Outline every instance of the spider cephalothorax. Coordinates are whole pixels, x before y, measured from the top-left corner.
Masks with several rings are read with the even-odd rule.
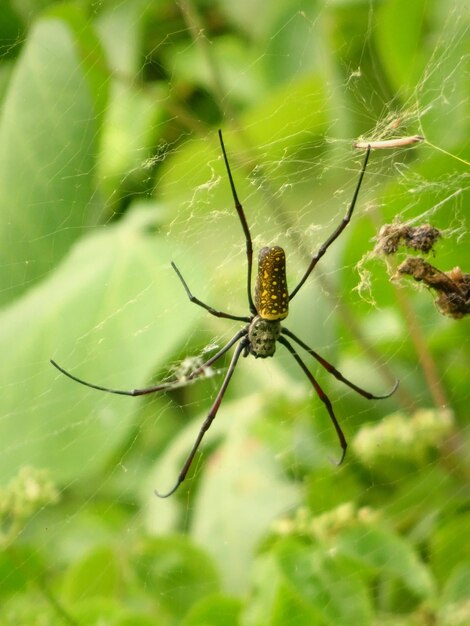
[[[276,348],[276,343],[279,339],[281,332],[281,325],[279,321],[272,321],[264,319],[258,315],[253,318],[249,326],[247,338],[248,338],[247,349],[244,355],[252,354],[256,358],[265,358],[274,356]]]
[[[199,446],[217,413],[240,356],[252,355],[256,358],[273,357],[278,341],[287,349],[302,369],[326,408],[336,431],[342,450],[342,454],[339,463],[343,461],[347,447],[347,442],[334,413],[330,400],[287,337],[297,344],[338,380],[342,382],[367,399],[380,399],[389,397],[396,389],[398,381],[390,392],[382,396],[374,395],[346,379],[340,372],[281,323],[287,317],[290,302],[298,292],[329,247],[339,236],[350,221],[366,169],[370,151],[368,147],[353,197],[345,216],[341,222],[313,256],[308,267],[294,289],[289,293],[287,289],[285,251],[278,246],[262,248],[259,254],[259,265],[253,301],[251,286],[253,252],[251,235],[242,206],[238,199],[224,145],[221,131],[219,129],[219,139],[236,210],[245,236],[247,263],[247,293],[250,316],[237,316],[217,310],[193,296],[181,273],[173,262],[172,265],[183,286],[190,301],[200,306],[216,317],[245,322],[245,326],[235,334],[229,342],[214,355],[187,375],[185,380],[189,381],[200,376],[235,345],[235,350],[221,386],[191,450],[184,463],[174,487],[165,494],[155,493],[161,497],[169,497],[185,479]],[[174,388],[179,382],[166,382],[147,388],[128,391],[111,389],[87,382],[71,374],[58,365],[55,361],[51,361],[56,368],[74,381],[99,390],[122,395],[139,396]]]

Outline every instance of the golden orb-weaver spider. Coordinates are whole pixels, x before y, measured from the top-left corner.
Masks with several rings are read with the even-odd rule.
[[[331,402],[287,337],[296,343],[315,359],[333,376],[367,399],[385,399],[394,393],[398,385],[398,380],[391,391],[384,395],[374,395],[349,381],[331,364],[280,323],[287,317],[289,303],[298,292],[329,247],[339,236],[350,221],[364,177],[370,153],[370,145],[368,147],[353,197],[345,216],[341,222],[313,256],[307,269],[295,288],[288,293],[284,250],[278,246],[262,248],[259,254],[258,271],[253,301],[251,286],[253,249],[251,235],[242,206],[238,198],[226,152],[221,131],[218,130],[219,139],[235,206],[245,236],[247,264],[247,292],[250,316],[237,316],[217,310],[193,296],[180,271],[173,262],[171,264],[182,284],[190,301],[203,308],[216,317],[246,322],[245,326],[218,352],[186,376],[187,381],[196,378],[217,361],[233,346],[237,345],[219,391],[172,489],[164,494],[155,491],[157,496],[165,498],[173,494],[185,479],[202,439],[216,416],[229,383],[241,355],[245,357],[251,354],[256,358],[266,358],[274,355],[277,342],[281,343],[298,363],[326,408],[336,431],[342,450],[342,454],[338,464],[342,464],[347,448],[347,441],[334,413]],[[74,381],[98,390],[120,395],[140,396],[174,388],[174,383],[166,382],[146,388],[127,391],[112,389],[90,383],[76,377],[51,360],[52,365]]]

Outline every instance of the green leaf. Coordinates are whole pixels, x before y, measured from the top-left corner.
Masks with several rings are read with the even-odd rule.
[[[159,626],[164,624],[159,620],[157,620],[154,614],[148,616],[137,612],[138,611],[128,611],[116,621],[116,626]],[[84,621],[84,623],[90,623],[85,621]]]
[[[264,554],[255,561],[252,570],[250,596],[250,602],[246,605],[243,615],[243,624],[249,626],[281,626],[287,623],[294,623],[298,626],[309,626],[313,624],[317,626],[324,626],[328,624],[319,611],[309,603],[305,601],[292,584],[290,580],[286,580],[275,551]]]
[[[270,626],[283,626],[287,623],[292,623],[298,626],[309,626],[314,623],[317,626],[328,626],[329,622],[311,603],[306,603],[302,597],[291,585],[283,583],[278,589],[272,609],[272,616],[269,622]],[[258,626],[264,626],[265,621],[259,621]]]
[[[422,52],[421,39],[423,35],[425,9],[427,5],[426,0],[416,0],[411,3],[406,0],[388,0],[379,7],[377,14],[377,22],[375,43],[380,53],[382,61],[388,71],[389,78],[397,90],[405,91],[406,95],[414,92],[419,75],[422,70],[424,59]]]
[[[14,56],[14,48],[18,38],[24,38],[24,24],[23,24],[18,11],[16,7],[12,6],[12,2],[5,0],[2,4],[1,9],[0,32],[0,50],[2,62],[6,56]]]
[[[468,604],[468,591],[470,588],[470,560],[466,560],[456,566],[449,576],[442,594],[442,598],[443,604],[450,604],[463,602]]]
[[[64,596],[67,602],[72,604],[93,597],[100,597],[108,599],[111,597],[117,598],[120,585],[122,581],[121,568],[116,554],[110,547],[101,547],[88,554],[69,569],[64,580]]]
[[[247,105],[258,102],[266,92],[265,76],[260,66],[251,64],[252,50],[246,46],[246,42],[232,35],[222,35],[213,40],[211,52],[218,61],[218,70],[223,90],[231,93],[231,97],[236,103]],[[212,72],[202,48],[188,47],[183,40],[180,45],[176,44],[170,48],[164,50],[165,60],[174,81],[178,81],[187,88],[190,83],[195,88],[204,88],[210,92],[213,88],[214,80]],[[235,91],[232,86],[236,85]]]
[[[15,546],[14,550],[3,549],[0,553],[0,580],[2,584],[0,586],[0,602],[3,604],[6,598],[10,596],[18,596],[24,592],[27,592],[32,580],[41,580],[48,566],[47,558],[37,552],[36,546],[30,545],[28,546]],[[5,519],[1,519],[2,525]]]
[[[349,626],[354,623],[366,626],[372,623],[372,608],[368,591],[362,579],[348,560],[334,555],[331,551],[305,544],[294,538],[285,538],[274,545],[269,553],[262,556],[255,563],[252,589],[250,594],[251,600],[245,614],[246,622],[249,626],[278,626],[292,622],[301,626],[312,624],[320,626]]]
[[[113,209],[122,210],[123,197],[130,195],[134,190],[141,192],[145,182],[149,180],[149,169],[156,163],[153,161],[156,137],[163,121],[162,101],[168,96],[166,89],[161,82],[144,84],[131,78],[140,71],[141,33],[146,13],[145,1],[138,0],[106,7],[97,19],[97,28],[106,51],[108,62],[118,80],[114,80],[109,91],[109,97],[104,120],[98,160],[98,175],[108,203],[107,211],[110,215]]]
[[[218,575],[210,559],[199,549],[183,536],[167,536],[163,538],[148,539],[141,542],[133,557],[133,566],[143,585],[147,588],[152,589],[160,605],[162,615],[168,614],[179,621],[198,601],[219,591]]]
[[[430,543],[430,560],[433,572],[438,580],[442,583],[446,581],[457,566],[470,562],[470,545],[465,536],[465,529],[470,528],[470,513],[466,512],[456,515],[449,519],[443,520],[439,527],[432,536]]]
[[[451,573],[446,583],[441,597],[439,600],[439,605],[437,613],[437,624],[444,626],[466,626],[470,621],[470,604],[469,600],[470,578],[470,563],[468,561],[456,567]]]
[[[272,522],[282,513],[290,509],[299,502],[299,488],[282,475],[282,469],[272,450],[254,437],[250,431],[250,422],[263,420],[264,406],[254,398],[249,397],[244,400],[225,404],[223,408],[225,431],[224,444],[219,446],[213,458],[205,460],[206,466],[201,481],[194,508],[191,533],[196,542],[204,547],[218,565],[226,589],[233,593],[242,594],[248,586],[247,574],[257,546]]]
[[[255,420],[262,420],[265,407],[262,394],[254,394],[242,400],[223,403],[217,418],[204,438],[201,448],[202,453],[206,452],[199,466],[201,470],[197,491],[190,474],[180,491],[188,490],[194,500],[190,533],[196,543],[204,547],[218,566],[225,589],[232,593],[240,594],[247,590],[248,583],[247,572],[258,544],[270,523],[281,513],[295,505],[299,498],[298,488],[284,477],[272,450],[262,444],[251,432],[251,426]],[[204,418],[202,414],[180,433],[156,465],[148,487],[157,485],[163,491],[174,481],[195,440]],[[147,514],[149,528],[154,532],[167,532],[181,510],[181,504],[176,500],[166,501],[163,512],[162,502],[158,500],[149,503]],[[212,455],[207,456],[207,449],[222,438],[223,442]],[[197,472],[197,458],[192,467],[193,472]]]
[[[28,464],[51,469],[53,478],[63,481],[88,477],[106,464],[110,454],[120,445],[132,426],[139,404],[137,398],[125,398],[88,389],[68,379],[48,363],[52,357],[76,375],[113,388],[145,387],[155,369],[162,368],[196,318],[201,311],[189,302],[169,263],[177,247],[170,239],[148,234],[148,227],[153,224],[153,212],[134,211],[128,219],[113,227],[94,233],[80,242],[53,275],[0,314],[0,349],[9,357],[0,361],[0,376],[4,386],[0,401],[0,439],[4,447],[0,460],[0,473],[5,480],[15,474],[19,465]]]
[[[436,591],[433,579],[428,570],[418,557],[412,545],[396,534],[388,530],[376,527],[368,526],[367,528],[361,527],[351,528],[343,532],[340,537],[336,548],[338,552],[356,560],[364,566],[371,569],[378,575],[385,578],[390,577],[400,580],[407,588],[419,597],[428,598]]]
[[[147,615],[142,612],[127,609],[122,598],[106,597],[97,597],[85,598],[75,603],[70,611],[71,616],[79,625],[131,626],[163,626],[163,622],[157,619],[154,613]]]
[[[93,171],[100,109],[90,90],[93,73],[81,57],[86,58],[88,51],[66,22],[57,18],[49,18],[38,22],[32,29],[9,84],[0,122],[0,264],[9,269],[0,276],[0,301],[5,302],[22,292],[52,267],[63,256],[80,233],[79,227],[97,222],[97,197],[93,177],[88,174]],[[101,93],[107,92],[101,77]],[[93,57],[96,62],[96,48]]]
[[[182,622],[182,626],[239,626],[239,616],[242,605],[240,600],[219,594],[215,594],[202,599],[193,606]]]
[[[395,527],[410,527],[426,519],[430,520],[443,509],[451,509],[458,508],[461,503],[459,499],[460,486],[441,466],[430,464],[407,475],[406,481],[401,479],[395,491],[394,496],[385,506],[388,519],[392,521]],[[374,476],[379,470],[381,476],[385,471],[384,463],[378,470],[374,468]],[[420,537],[420,541],[428,541],[429,536]],[[387,480],[390,480],[390,473],[387,473]]]
[[[327,550],[313,548],[309,545],[303,545],[295,540],[289,539],[280,543],[276,551],[278,555],[280,567],[291,587],[302,599],[304,603],[311,606],[322,617],[326,624],[346,626],[353,624],[360,624],[364,626],[372,623],[372,608],[367,589],[360,576],[354,574],[355,568],[345,559],[339,555],[333,555]]]
[[[155,129],[161,122],[163,111],[158,103],[163,97],[163,90],[151,89],[141,92],[127,86],[118,84],[111,91],[111,96],[103,131],[102,146],[98,164],[98,171],[108,204],[107,213],[112,215],[112,208],[120,209],[123,195],[129,194],[134,190],[139,191],[144,181],[149,179],[149,167],[153,165],[151,157],[155,137]]]
[[[265,72],[271,85],[276,86],[283,83],[292,86],[292,76],[311,76],[315,75],[324,83],[329,85],[330,89],[334,89],[335,75],[334,66],[331,62],[328,37],[313,36],[311,24],[315,23],[319,32],[328,28],[327,23],[328,18],[324,19],[324,7],[315,3],[307,4],[299,0],[292,0],[289,2],[277,4],[278,10],[284,4],[282,12],[278,15],[270,37],[266,40],[266,52],[263,56],[265,67]],[[299,59],[302,59],[301,69],[299,72]],[[341,98],[339,89],[337,93]]]

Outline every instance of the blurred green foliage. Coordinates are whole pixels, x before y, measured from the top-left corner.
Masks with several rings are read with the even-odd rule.
[[[429,261],[445,272],[457,266],[470,273],[468,222],[469,108],[469,8],[457,0],[310,1],[140,0],[59,3],[46,0],[3,0],[0,9],[0,299],[0,443],[0,626],[44,625],[324,626],[464,626],[470,622],[470,585],[468,459],[464,453],[469,437],[469,321],[442,318],[427,291],[389,280],[406,251],[384,262],[373,254],[373,238],[385,222],[431,223],[444,233]],[[281,348],[269,363],[243,358],[189,478],[174,498],[158,501],[153,490],[172,485],[220,383],[224,362],[206,379],[144,401],[112,396],[74,384],[49,366],[51,356],[79,376],[115,388],[141,387],[191,366],[186,357],[206,358],[234,333],[232,322],[211,317],[188,301],[169,263],[175,260],[197,297],[233,314],[247,314],[244,245],[218,146],[217,129],[222,127],[234,175],[257,248],[274,242],[286,247],[290,285],[300,278],[313,251],[338,224],[352,195],[363,156],[351,148],[355,138],[384,139],[421,133],[427,141],[411,150],[374,151],[353,220],[293,303],[288,326],[359,385],[378,393],[400,377],[399,391],[388,401],[368,403],[314,367],[351,444],[340,469],[328,461],[339,454],[334,431],[323,406]]]

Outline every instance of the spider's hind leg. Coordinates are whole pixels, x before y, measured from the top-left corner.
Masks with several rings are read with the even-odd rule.
[[[368,399],[386,399],[395,393],[400,381],[396,380],[391,390],[385,394],[381,395],[376,395],[358,386],[343,376],[330,362],[325,359],[306,344],[287,328],[283,327],[281,332],[291,338],[309,354],[315,358],[324,368],[338,380],[348,386],[359,394]]]
[[[346,454],[347,446],[347,441],[340,425],[336,417],[330,400],[327,394],[323,390],[295,349],[285,337],[281,336],[278,341],[285,346],[297,362],[309,380],[318,396],[325,406],[336,431],[337,435],[342,451],[341,457],[336,464],[340,465],[343,461]]]

